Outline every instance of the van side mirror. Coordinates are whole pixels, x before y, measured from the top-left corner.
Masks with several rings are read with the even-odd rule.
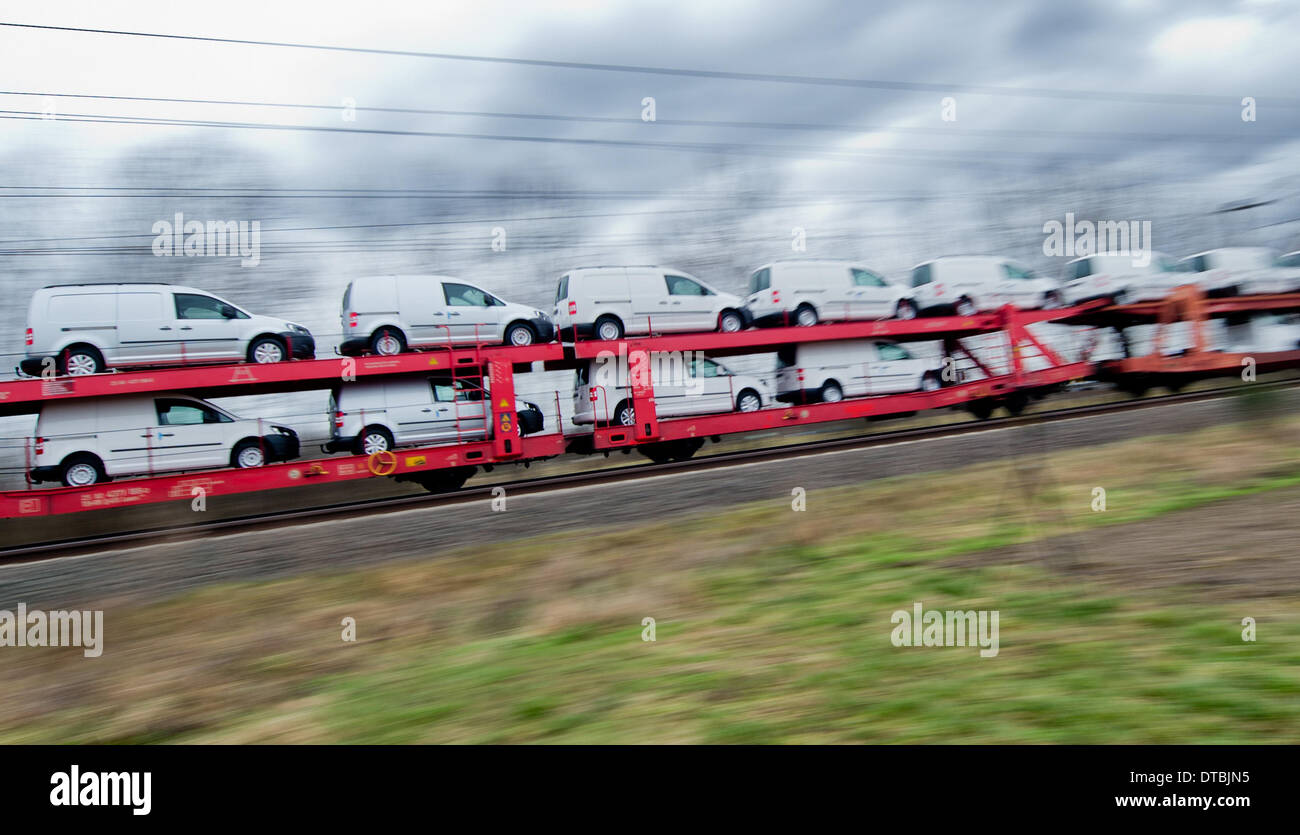
[[[220,312],[223,318],[228,320],[232,320],[238,317],[237,311],[231,305],[222,305]]]

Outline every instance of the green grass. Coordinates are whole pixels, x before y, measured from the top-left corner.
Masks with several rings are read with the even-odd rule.
[[[1300,486],[1300,452],[1292,422],[1258,431],[1229,426],[1046,456],[1051,487],[1028,494],[1007,494],[1014,472],[1006,462],[809,492],[807,512],[792,513],[785,498],[629,530],[545,536],[438,555],[438,559],[266,583],[222,584],[156,603],[117,606],[106,614],[106,654],[93,663],[65,650],[10,650],[0,654],[0,672],[11,694],[0,705],[0,742],[315,742],[772,743],[776,742],[1225,743],[1300,742],[1300,593],[1268,588],[1211,590],[1055,573],[1037,563],[999,564],[990,551],[1063,533],[1138,522],[1226,502],[1283,508]],[[997,610],[1000,614],[998,657],[981,658],[977,647],[894,647],[891,614],[918,601],[928,609]],[[1107,486],[1108,511],[1096,514],[1088,508],[1092,485]],[[356,617],[359,642],[341,643],[339,620]],[[1241,619],[1257,618],[1258,641],[1243,642]],[[656,642],[641,640],[644,617],[656,618]],[[1246,557],[1225,544],[1223,558]]]

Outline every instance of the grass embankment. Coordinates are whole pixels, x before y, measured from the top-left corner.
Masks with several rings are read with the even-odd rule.
[[[1191,556],[1172,584],[1137,583],[1123,570],[1090,574],[1079,548],[1130,548],[1134,573],[1160,541],[1148,537],[1134,548],[1124,532],[1160,519],[1184,530],[1211,509],[1242,502],[1257,510],[1295,500],[1300,482],[1300,422],[1276,419],[1035,457],[1036,471],[1013,461],[808,493],[804,513],[782,501],[622,531],[542,537],[349,574],[312,576],[270,583],[215,586],[162,603],[108,607],[104,657],[84,660],[75,649],[5,649],[0,654],[8,694],[0,708],[0,741],[357,742],[1291,742],[1300,739],[1300,556],[1291,568],[1295,584],[1197,587],[1198,557]],[[926,609],[999,610],[1000,653],[986,660],[975,647],[897,648],[890,644],[891,613],[920,601]],[[1025,541],[1039,543],[1044,561],[1006,564],[988,551]],[[1217,563],[1251,557],[1231,541],[1216,544],[1212,523],[1203,533]],[[358,642],[340,641],[343,617],[357,619]],[[1258,620],[1258,641],[1242,642],[1241,618]],[[1105,512],[1092,510],[1094,486],[1107,489]],[[645,617],[656,618],[656,642],[641,640]]]

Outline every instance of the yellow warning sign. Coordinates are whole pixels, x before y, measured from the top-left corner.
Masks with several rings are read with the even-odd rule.
[[[405,460],[405,464],[408,466],[418,466],[426,464],[426,457],[422,455],[418,456],[408,456]]]
[[[507,400],[503,399],[499,404],[499,408],[505,409],[509,409],[509,404]]]

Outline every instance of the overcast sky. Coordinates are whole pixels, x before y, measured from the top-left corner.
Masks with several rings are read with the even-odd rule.
[[[0,249],[6,285],[5,333],[17,333],[32,289],[50,281],[142,276],[194,283],[262,311],[269,305],[325,334],[337,330],[338,297],[350,275],[391,271],[455,273],[547,310],[558,272],[583,263],[673,263],[727,289],[740,289],[750,268],[791,253],[792,228],[807,230],[807,256],[860,258],[900,279],[917,260],[960,251],[1007,253],[1044,269],[1042,224],[1071,210],[1081,217],[1153,220],[1156,247],[1178,254],[1232,242],[1300,248],[1297,158],[1300,4],[1281,2],[912,2],[908,3],[342,2],[47,2],[6,6],[2,22],[486,57],[893,82],[900,85],[777,82],[0,27],[0,116],[47,112],[53,119],[0,119]],[[260,220],[263,263],[243,269],[235,259],[158,259],[149,252],[152,224],[179,212],[196,219]],[[323,109],[61,97],[56,94],[322,105]],[[88,116],[214,122],[219,126],[84,123]],[[566,119],[376,112],[366,108],[487,112]],[[273,189],[380,190],[290,197]],[[1267,201],[1261,208],[1215,215],[1225,203]],[[234,128],[229,123],[326,128],[314,131]],[[506,252],[489,248],[496,225],[507,230]],[[1257,101],[1257,120],[1243,122],[1241,98]],[[477,138],[369,133],[365,131],[460,133]],[[644,98],[655,98],[657,122],[641,121]],[[955,98],[956,121],[942,120],[941,99]],[[444,192],[396,199],[394,189]]]

